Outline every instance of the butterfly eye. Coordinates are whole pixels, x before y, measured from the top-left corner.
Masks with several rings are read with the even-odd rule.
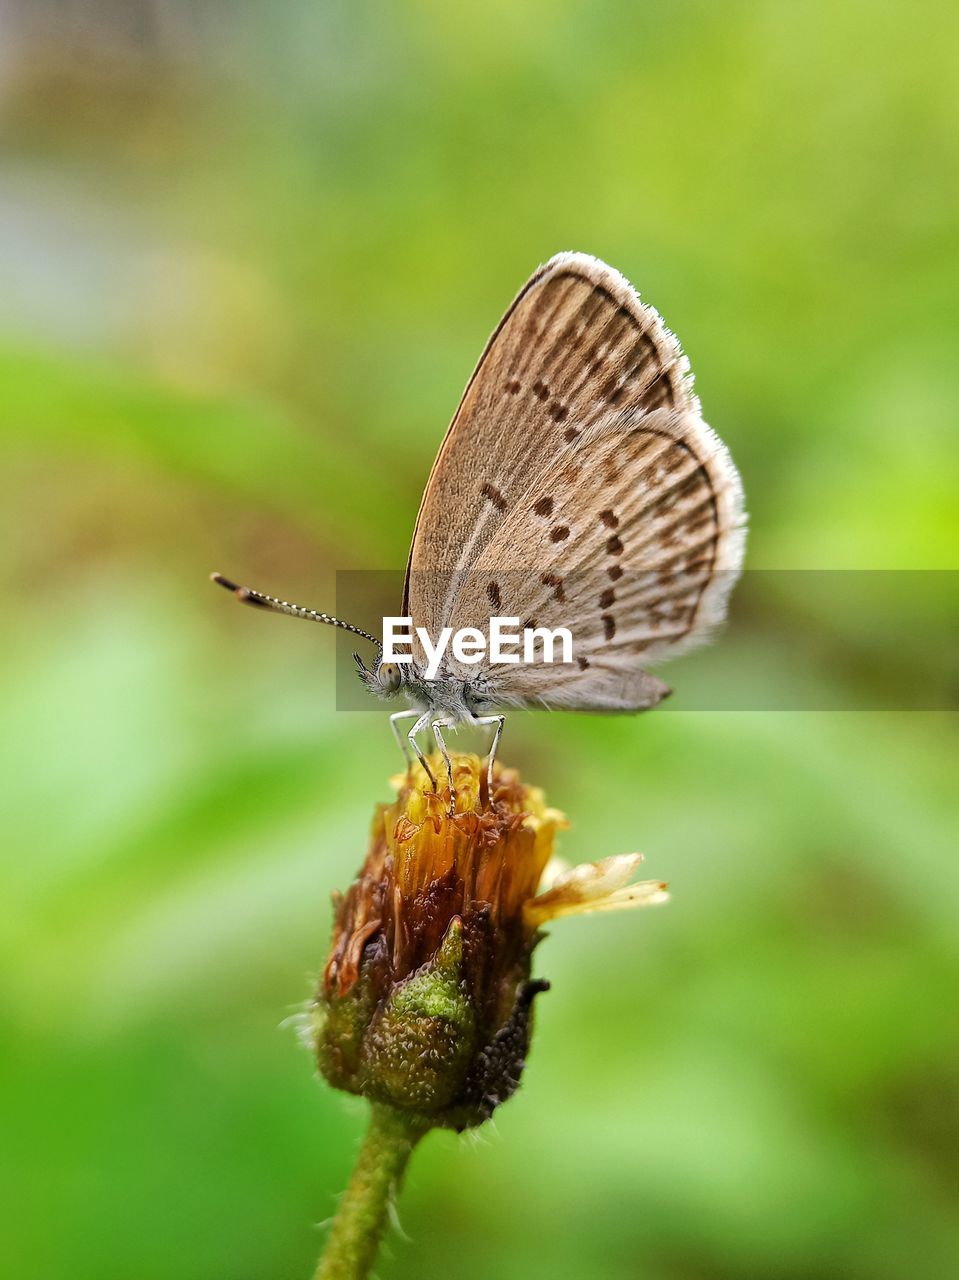
[[[395,692],[399,689],[402,682],[402,675],[399,665],[395,663],[381,663],[377,670],[377,678],[383,689],[389,692]]]

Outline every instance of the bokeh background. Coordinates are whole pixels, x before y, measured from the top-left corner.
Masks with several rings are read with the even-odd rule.
[[[6,0],[0,19],[0,396],[2,512],[2,1050],[4,1274],[56,1280],[291,1280],[308,1275],[363,1127],[362,1107],[319,1084],[290,1024],[325,956],[331,889],[347,884],[363,855],[368,814],[398,762],[381,710],[335,712],[332,635],[235,608],[204,579],[213,567],[324,608],[339,569],[400,569],[431,458],[487,334],[532,267],[562,247],[596,252],[629,275],[684,339],[707,411],[742,467],[752,520],[749,565],[760,570],[956,568],[959,19],[940,3],[507,3],[125,0]],[[435,1134],[416,1155],[379,1275],[400,1277],[929,1278],[959,1274],[959,973],[955,715],[932,711],[668,711],[637,719],[514,717],[503,752],[572,817],[562,851],[574,861],[641,847],[675,898],[658,912],[560,922],[537,956],[549,979],[524,1087],[477,1140]],[[862,662],[886,660],[915,626],[900,612],[885,626],[844,622],[844,662],[822,677],[837,708]]]

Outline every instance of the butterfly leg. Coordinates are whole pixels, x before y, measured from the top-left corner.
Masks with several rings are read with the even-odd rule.
[[[487,777],[489,801],[492,805],[493,787],[493,766],[505,721],[505,717],[501,715],[493,715],[489,716],[477,716],[472,719],[473,725],[496,725],[488,757]]]
[[[398,729],[398,721],[418,717],[420,713],[414,709],[407,709],[391,714],[389,718],[392,732],[397,744],[403,755],[408,769],[411,765],[412,761],[408,745],[404,740]]]
[[[432,722],[431,727],[438,746],[446,765],[450,795],[450,803],[449,816],[454,816],[456,795],[453,783],[452,764],[442,733],[443,728],[453,727],[453,722],[448,720],[437,720]]]
[[[433,790],[437,791],[437,782],[421,749],[416,739],[416,735],[424,730],[429,723],[430,714],[428,711],[419,716],[415,723],[406,736],[416,756],[428,777]]]

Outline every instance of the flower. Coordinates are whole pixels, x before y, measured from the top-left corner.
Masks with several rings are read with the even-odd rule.
[[[516,771],[495,765],[492,803],[485,803],[485,770],[478,756],[453,756],[453,773],[459,813],[448,816],[448,797],[434,792],[421,765],[393,781],[399,791],[394,803],[376,807],[367,861],[345,895],[337,895],[332,948],[313,1004],[313,1031],[320,1068],[331,1084],[419,1116],[425,1126],[467,1127],[483,1122],[518,1086],[529,1042],[533,998],[550,984],[531,978],[531,956],[546,923],[561,916],[655,904],[666,900],[666,886],[658,881],[631,882],[643,856],[634,852],[567,869],[552,856],[556,832],[568,825],[560,811],[547,807],[540,790],[522,784]],[[437,777],[444,772],[438,756],[431,763]]]

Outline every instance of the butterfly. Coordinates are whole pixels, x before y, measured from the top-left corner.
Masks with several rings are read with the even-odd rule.
[[[382,641],[349,623],[211,575],[245,603],[346,629],[378,646],[371,668],[355,653],[359,679],[379,698],[403,697],[409,705],[389,717],[395,737],[410,764],[407,742],[437,790],[437,781],[417,738],[430,729],[445,763],[451,814],[457,802],[445,732],[465,723],[493,728],[487,771],[489,801],[493,799],[493,766],[508,707],[526,707],[632,713],[655,707],[671,690],[645,668],[704,642],[724,618],[744,554],[746,522],[740,478],[726,446],[704,421],[680,344],[621,274],[593,256],[561,252],[536,271],[521,290],[486,345],[434,462],[416,521],[406,574],[402,614],[433,637],[443,630],[483,629],[493,615],[522,621],[525,629],[568,627],[575,641],[569,662],[493,661],[479,654],[462,661],[448,653],[430,675],[423,644],[413,634],[408,661],[383,661]],[[404,739],[398,725],[413,719]]]

